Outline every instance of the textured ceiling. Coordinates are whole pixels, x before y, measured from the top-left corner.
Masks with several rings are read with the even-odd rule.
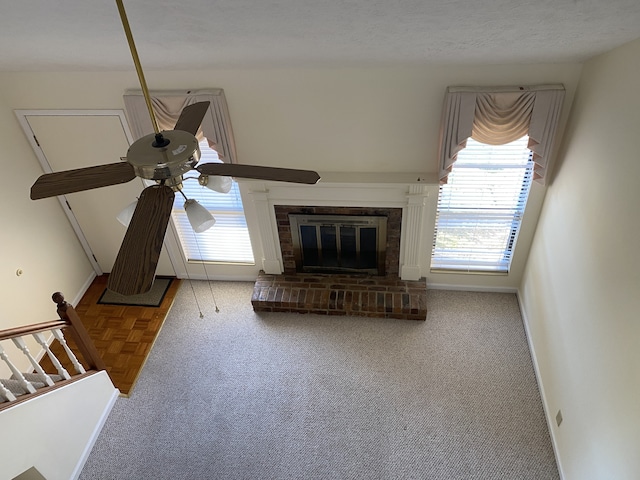
[[[362,66],[394,63],[418,65],[438,63],[457,64],[579,62],[640,37],[640,0],[634,0],[217,0],[128,0],[125,4],[143,66],[152,69],[287,66]],[[130,69],[132,64],[114,1],[42,0],[1,0],[0,29],[0,70],[75,70]]]

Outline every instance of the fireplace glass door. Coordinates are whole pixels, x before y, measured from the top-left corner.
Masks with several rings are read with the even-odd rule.
[[[386,243],[386,217],[374,216],[326,215],[305,215],[291,214],[290,219],[297,270],[301,272],[334,272],[363,273],[383,275]]]

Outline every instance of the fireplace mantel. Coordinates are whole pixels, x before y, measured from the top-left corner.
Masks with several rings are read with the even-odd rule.
[[[245,191],[253,202],[262,245],[262,268],[265,273],[279,275],[284,271],[274,207],[276,205],[354,207],[402,208],[401,242],[399,260],[399,271],[401,280],[417,280],[425,276],[428,269],[426,254],[433,230],[428,226],[433,223],[438,187],[437,176],[433,174],[415,173],[363,173],[321,172],[321,180],[315,185],[303,185],[281,182],[242,181]]]

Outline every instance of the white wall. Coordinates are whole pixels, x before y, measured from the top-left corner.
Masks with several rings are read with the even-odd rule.
[[[106,372],[102,371],[63,387],[9,408],[0,412],[0,429],[3,433],[4,440],[0,449],[0,478],[9,479],[20,474],[33,466],[48,480],[68,480],[77,478],[118,395]]]
[[[640,297],[640,157],[638,146],[640,127],[640,44],[638,40],[591,60],[585,65],[562,148],[555,179],[549,188],[521,286],[521,299],[536,357],[549,413],[553,418],[560,408],[565,419],[559,428],[552,422],[560,463],[567,480],[615,479],[628,480],[640,478]]]

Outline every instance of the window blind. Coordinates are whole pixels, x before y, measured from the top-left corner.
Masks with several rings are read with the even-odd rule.
[[[230,192],[226,194],[213,191],[200,185],[196,180],[185,180],[183,184],[183,193],[189,198],[195,199],[203,206],[212,213],[216,221],[214,226],[202,233],[194,232],[188,220],[184,207],[184,198],[180,195],[176,195],[172,214],[174,222],[183,251],[188,261],[231,263],[254,264],[254,258],[238,185],[234,180]],[[201,151],[201,158],[200,163],[220,162],[216,151],[210,148],[205,139],[199,143]]]
[[[448,178],[448,183],[440,186],[431,263],[432,270],[449,270],[454,271],[508,273],[512,256],[529,192],[533,174],[532,152],[527,148],[528,135],[515,141],[502,145],[486,145],[469,138],[466,147],[459,152]]]

